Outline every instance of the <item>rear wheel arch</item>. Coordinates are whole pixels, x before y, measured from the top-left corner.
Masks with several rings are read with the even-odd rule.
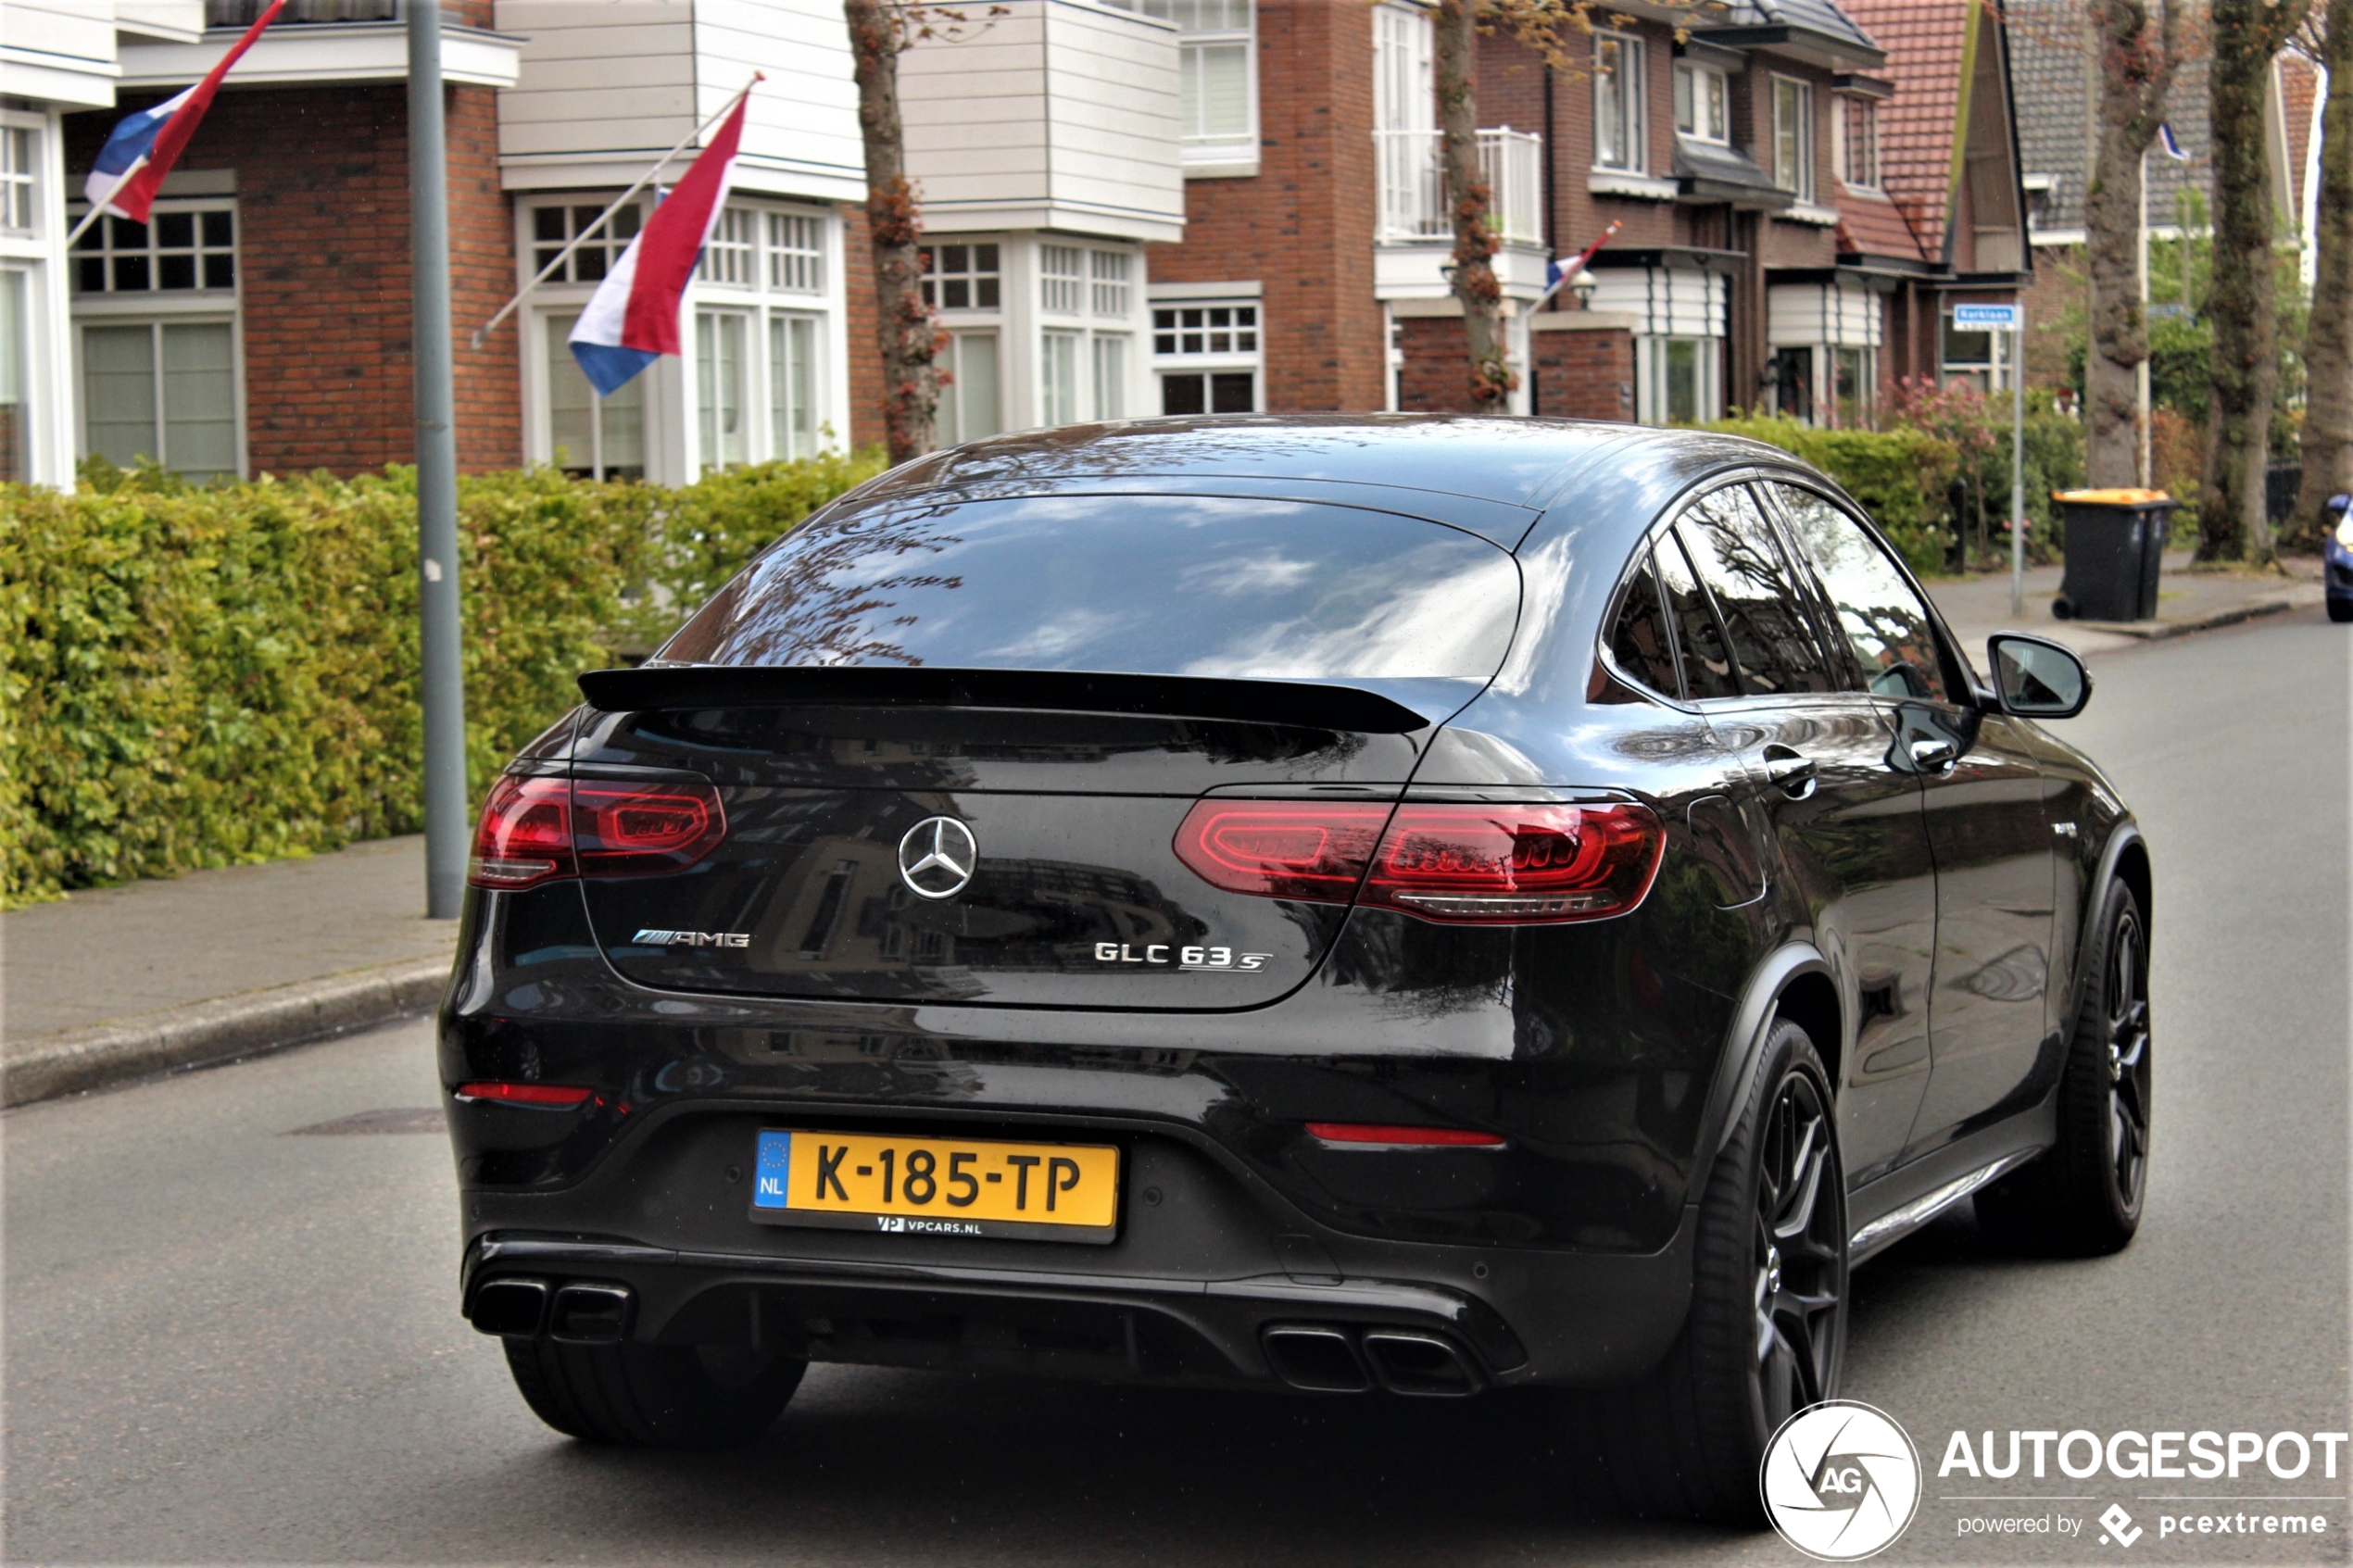
[[[1843,1085],[1843,1018],[1837,989],[1827,971],[1808,970],[1796,974],[1780,993],[1776,1005],[1777,1015],[1801,1026],[1810,1037],[1829,1076],[1833,1098]]]
[[[1843,1014],[1836,976],[1828,959],[1813,944],[1796,940],[1772,951],[1754,970],[1737,1002],[1711,1092],[1694,1181],[1701,1182],[1731,1135],[1740,1110],[1747,1101],[1776,1021],[1786,1017],[1806,1030],[1830,1074],[1832,1096],[1836,1097],[1843,1051]],[[1783,1010],[1793,1004],[1799,1011]]]

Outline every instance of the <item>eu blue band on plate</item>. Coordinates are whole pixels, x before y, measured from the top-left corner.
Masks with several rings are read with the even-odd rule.
[[[754,1207],[781,1209],[788,1206],[788,1185],[792,1134],[781,1131],[761,1131],[758,1137],[755,1168]]]

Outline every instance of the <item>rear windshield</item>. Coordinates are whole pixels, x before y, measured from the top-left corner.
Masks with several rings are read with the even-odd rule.
[[[1252,499],[1135,496],[1047,496],[886,508],[810,525],[779,543],[713,598],[660,652],[663,661],[761,666],[919,665],[1277,679],[1489,679],[1506,653],[1518,612],[1519,577],[1511,556],[1482,539],[1443,525],[1349,508]]]

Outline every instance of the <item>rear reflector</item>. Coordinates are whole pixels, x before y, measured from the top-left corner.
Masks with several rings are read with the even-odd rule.
[[[1664,834],[1655,816],[1642,805],[1409,804],[1396,808],[1315,801],[1256,801],[1211,798],[1194,804],[1174,842],[1176,857],[1205,881],[1227,891],[1285,899],[1386,906],[1438,922],[1530,923],[1572,922],[1624,914],[1645,897],[1664,851]]]
[[[494,785],[479,823],[468,879],[478,887],[514,889],[573,875],[609,876],[660,874],[685,869],[706,856],[725,835],[724,813],[716,788],[701,781],[645,783],[505,776]]]
[[[556,1107],[568,1107],[582,1104],[591,1098],[592,1092],[588,1087],[523,1082],[483,1081],[461,1084],[455,1092],[459,1100],[487,1100],[523,1105]]]
[[[1309,1123],[1305,1125],[1311,1135],[1327,1143],[1361,1145],[1494,1148],[1506,1144],[1503,1135],[1472,1129],[1407,1125]]]

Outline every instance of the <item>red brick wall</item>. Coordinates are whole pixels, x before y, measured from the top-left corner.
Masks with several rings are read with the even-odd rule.
[[[1626,422],[1634,420],[1634,351],[1631,332],[1624,330],[1563,332],[1540,330],[1532,333],[1533,395],[1537,410],[1544,416]]]
[[[849,381],[848,395],[850,429],[845,433],[853,447],[884,443],[887,439],[883,377],[879,349],[870,229],[862,203],[843,203],[842,251],[846,301],[845,325]]]
[[[180,165],[182,169],[233,169],[237,175],[248,463],[253,472],[358,471],[413,458],[412,370],[405,86],[397,84],[222,92]],[[518,335],[511,321],[478,353],[467,347],[470,335],[516,287],[510,201],[497,186],[494,91],[460,85],[448,93],[449,207],[459,461],[468,470],[516,465],[522,458]],[[160,94],[126,98],[116,109],[69,118],[68,180],[76,186],[113,121]]]
[[[1254,178],[1192,180],[1187,185],[1187,238],[1179,245],[1150,246],[1147,273],[1161,282],[1260,282],[1261,287],[1266,408],[1278,412],[1378,408],[1386,397],[1380,312],[1373,292],[1373,243],[1377,200],[1372,132],[1372,8],[1361,0],[1271,0],[1258,8],[1260,171]]]
[[[1403,361],[1398,371],[1398,408],[1410,412],[1467,412],[1472,411],[1465,332],[1460,317],[1442,318],[1406,318],[1397,321],[1398,340]]]

